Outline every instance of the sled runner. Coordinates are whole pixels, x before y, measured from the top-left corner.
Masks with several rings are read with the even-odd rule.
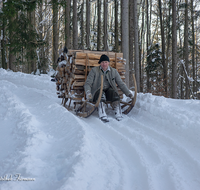
[[[64,59],[58,63],[57,69],[57,73],[55,77],[57,82],[56,82],[58,98],[62,98],[62,105],[70,111],[81,117],[88,117],[97,109],[101,99],[103,88],[103,75],[101,78],[101,85],[99,97],[96,103],[90,102],[86,99],[86,96],[84,90],[84,84],[88,74],[92,67],[99,66],[98,62],[101,55],[106,53],[110,58],[110,66],[117,69],[119,73],[122,80],[125,81],[125,61],[122,53],[106,52],[95,51],[79,50],[69,50],[68,54],[62,53]],[[120,96],[121,102],[120,100],[121,107],[123,111],[123,114],[127,114],[131,111],[135,104],[137,95],[137,88],[136,81],[134,75],[133,76],[134,84],[135,88],[134,99],[126,102],[122,101],[123,97],[122,91],[118,88],[118,92]],[[106,104],[110,104],[107,101]]]

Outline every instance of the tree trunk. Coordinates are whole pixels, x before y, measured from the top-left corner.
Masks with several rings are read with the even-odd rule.
[[[84,27],[84,0],[82,1],[81,10],[81,47],[80,48],[84,50],[84,38],[85,34]]]
[[[70,36],[70,12],[71,0],[67,0],[65,4],[65,46],[70,49],[71,49]]]
[[[184,50],[185,66],[185,74],[186,86],[186,90],[185,99],[189,99],[189,82],[188,78],[189,74],[188,65],[189,64],[188,61],[189,56],[188,43],[188,18],[189,20],[188,15],[188,0],[185,0],[186,5],[185,10],[185,21],[184,36]]]
[[[77,20],[78,22],[77,17],[77,0],[73,0],[73,49],[78,49],[78,31]]]
[[[134,48],[135,52],[134,50],[135,54],[134,56],[135,64],[135,73],[137,85],[138,92],[140,92],[140,72],[139,67],[140,69],[139,64],[139,45],[138,40],[139,42],[138,35],[138,25],[137,10],[137,0],[134,0],[133,7],[133,12],[134,16],[133,14],[134,28]]]
[[[29,47],[27,51],[26,49],[27,57],[28,57],[27,62],[29,63],[28,72],[29,73],[36,72],[36,51],[35,44],[32,43],[36,43],[36,40],[34,38],[30,38]],[[32,32],[30,31],[34,32],[35,30],[35,10],[32,11],[27,13],[27,16],[28,14],[30,24],[29,25],[29,31]]]
[[[170,33],[171,35],[171,30],[174,30],[172,29],[171,28],[171,23],[170,25],[171,21],[171,5],[169,9],[168,7],[168,18],[167,25],[168,25],[166,34],[167,44],[166,59],[166,67],[168,68],[169,61],[170,55],[170,46],[171,40]],[[172,97],[172,87],[168,89],[168,97]],[[170,3],[166,4],[169,5],[169,4]],[[169,83],[168,85],[170,86]]]
[[[55,70],[57,66],[58,54],[58,24],[57,26],[58,20],[58,9],[57,0],[54,0],[53,3],[53,69]]]
[[[113,29],[113,27],[115,19],[115,10],[113,7],[110,12],[111,12],[110,15],[110,19],[111,17],[110,22],[108,27],[111,32]],[[110,44],[114,45],[113,50],[114,51],[116,51],[115,46],[115,36],[114,38],[115,34],[114,36],[112,35],[110,39],[109,37],[109,44]]]
[[[124,59],[126,59],[126,76],[125,81],[127,86],[129,87],[129,45],[128,47],[129,41],[129,12],[128,14],[129,10],[129,0],[122,0],[121,5],[122,6],[121,10],[122,14],[121,19],[122,27],[121,25],[122,29],[122,51]]]
[[[86,0],[86,48],[89,49],[90,49],[90,4],[89,0]]]
[[[195,42],[194,27],[194,17],[193,4],[193,0],[191,0],[191,11],[192,27],[192,60],[193,76],[193,93],[196,94],[196,87],[195,82],[196,84],[195,68]]]
[[[43,38],[43,23],[42,25],[43,17],[43,0],[41,0],[41,1],[38,5],[39,22],[40,23],[39,28],[39,37],[42,42]],[[43,44],[41,47],[40,45],[39,56],[38,68],[41,72],[43,63],[44,57],[44,52],[43,54],[44,48]]]
[[[135,1],[131,0],[129,4],[129,64],[130,62],[129,69],[129,84],[131,89],[134,85],[134,83],[132,75],[134,73],[133,69],[134,71],[134,66],[133,62],[134,64],[133,57],[133,52],[134,36],[134,17],[133,19],[134,15],[134,2]]]
[[[13,71],[17,71],[15,69],[15,65],[16,59],[15,54],[13,52],[14,48],[12,47],[13,43],[12,38],[13,40],[14,33],[12,29],[13,29],[12,26],[14,21],[14,17],[10,17],[9,20],[9,46],[10,44],[9,49],[9,69]]]
[[[45,59],[46,66],[49,62],[49,59],[48,58],[50,54],[50,50],[49,43],[51,41],[52,37],[51,33],[50,35],[50,30],[48,29],[49,27],[49,25],[46,21],[44,24],[44,31],[46,32],[45,35],[46,35],[44,39],[45,45],[44,53]],[[48,13],[46,9],[46,8],[45,8],[45,13],[44,11],[45,18],[47,17]],[[48,7],[46,6],[48,6],[48,2],[49,1],[45,0],[45,7]],[[51,53],[52,55],[52,52]]]
[[[107,20],[108,8],[107,4],[108,4],[107,0],[104,0],[104,38],[103,36],[104,44],[104,50],[107,51],[108,51],[108,46],[107,42],[108,38],[107,27]]]
[[[180,76],[181,74],[180,81],[180,98],[183,99],[184,99],[184,94],[183,87],[184,89],[183,80],[183,66],[184,65],[180,64]],[[179,30],[179,37],[180,49],[184,48],[183,47],[183,44],[181,36],[181,29],[180,26],[178,32]],[[180,21],[180,16],[181,15],[177,14],[178,20],[178,24]],[[184,59],[184,56],[182,56],[181,59]],[[180,3],[179,1],[178,3]]]
[[[177,38],[176,21],[176,0],[172,0],[172,98],[177,98]]]
[[[145,4],[145,0],[143,0],[142,7],[142,25],[141,34],[141,38],[140,38],[141,40],[140,45],[141,47],[141,52],[142,50],[143,48],[144,49],[145,45],[144,42],[144,23],[145,21],[144,16]],[[145,54],[144,50],[143,50],[143,54],[141,53],[142,56],[140,56],[141,64],[140,62],[141,66],[140,79],[141,84],[140,85],[140,92],[143,92],[143,78],[144,74],[143,76],[144,70],[143,71],[144,63],[144,54],[145,56],[144,52]]]
[[[98,27],[97,38],[97,51],[100,51],[101,49],[101,0],[97,0],[98,4],[98,25],[97,29]]]
[[[44,18],[47,18],[45,16],[43,17],[43,13],[44,14],[47,14],[46,13],[46,9],[43,10],[43,0],[40,0],[42,1],[38,4],[39,18],[39,24],[40,22],[39,29],[39,37],[41,41],[45,40],[42,38],[44,38],[43,36],[45,30],[46,32],[45,23],[43,25],[43,19]],[[45,53],[45,45],[43,44],[39,46],[39,55],[38,66],[37,66],[40,71],[40,73],[44,73],[45,74],[47,69],[47,65]],[[47,44],[46,44],[47,46],[49,45]],[[44,12],[45,10],[45,13]]]
[[[167,87],[168,83],[167,85],[167,69],[165,59],[165,42],[164,27],[162,21],[162,13],[161,0],[159,0],[159,8],[160,24],[161,30],[162,46],[162,61],[163,69],[164,79],[163,77],[164,82],[163,85],[164,83],[165,94],[166,98],[168,96]]]
[[[6,40],[5,35],[5,23],[6,25],[5,21],[6,23],[5,19],[3,19],[2,24],[2,28],[1,29],[3,33],[2,36],[3,37],[1,41],[1,48],[2,62],[2,67],[3,69],[7,69],[6,61],[5,56],[6,51],[5,42],[5,38]],[[4,7],[4,0],[3,1],[3,9]]]
[[[148,4],[148,0],[146,0],[146,27],[147,31],[146,36],[146,44],[147,58],[149,54],[149,17],[148,14],[149,16],[148,11],[148,6],[149,8]],[[149,71],[147,71],[147,92],[150,92],[150,86],[149,75]],[[147,66],[149,64],[147,60]]]
[[[118,13],[119,15],[118,10],[118,0],[115,0],[115,51],[118,52],[119,52],[119,33],[118,18]]]
[[[151,40],[151,29],[152,15],[152,0],[150,0],[150,5],[148,1],[149,7],[148,5],[149,9],[149,12],[150,10],[149,15],[149,23],[151,24],[148,24],[149,36],[148,34],[149,38],[148,40],[150,44]]]

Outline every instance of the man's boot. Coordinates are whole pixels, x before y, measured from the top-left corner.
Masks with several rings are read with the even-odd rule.
[[[116,102],[112,102],[112,107],[114,108],[115,118],[119,121],[123,119],[122,114],[120,103],[119,101],[114,101]]]
[[[105,111],[105,106],[106,106],[104,102],[100,102],[98,108],[99,118],[104,122],[109,122],[107,115]]]

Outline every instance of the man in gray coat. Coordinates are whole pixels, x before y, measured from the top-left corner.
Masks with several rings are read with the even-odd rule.
[[[105,111],[105,101],[109,101],[111,102],[114,109],[116,119],[119,121],[122,119],[122,115],[120,103],[120,96],[119,96],[116,84],[117,84],[124,94],[132,99],[134,98],[134,97],[127,87],[125,83],[122,81],[120,76],[117,70],[109,66],[110,62],[109,58],[107,55],[103,54],[100,58],[99,62],[100,66],[92,68],[87,77],[84,87],[86,93],[86,97],[89,101],[96,102],[99,96],[101,84],[101,75],[103,75],[104,79],[103,91],[100,103],[98,108],[99,116],[99,117],[102,121],[107,122],[109,121],[107,115]]]

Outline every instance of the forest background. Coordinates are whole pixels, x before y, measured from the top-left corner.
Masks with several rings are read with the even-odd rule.
[[[38,74],[47,72],[51,69],[56,69],[58,57],[65,46],[69,49],[84,49],[110,52],[108,51],[122,52],[126,62],[126,84],[132,89],[133,87],[132,74],[136,76],[138,91],[145,93],[149,92],[158,95],[174,98],[187,99],[191,98],[200,99],[200,0],[84,0],[0,0],[0,23],[1,37],[0,44],[1,48],[0,59],[0,67],[6,69],[28,73]]]

